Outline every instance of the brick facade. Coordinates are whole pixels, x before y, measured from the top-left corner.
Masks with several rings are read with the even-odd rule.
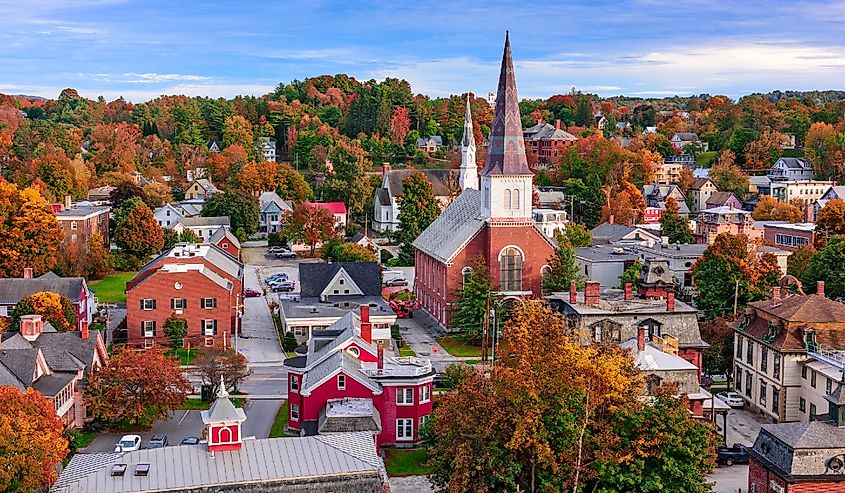
[[[806,480],[799,482],[788,482],[776,473],[768,469],[760,462],[751,456],[749,463],[748,482],[748,492],[755,491],[759,493],[766,493],[774,491],[771,487],[774,485],[781,487],[784,493],[845,493],[845,477],[838,481],[831,478],[826,479]]]
[[[99,233],[103,241],[103,246],[108,250],[110,246],[109,239],[109,207],[92,207],[88,208],[70,209],[57,213],[56,217],[62,228],[64,235],[62,243],[65,246],[72,244],[80,246],[87,246],[93,235]]]

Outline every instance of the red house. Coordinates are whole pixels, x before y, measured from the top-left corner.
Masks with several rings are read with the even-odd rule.
[[[185,320],[188,332],[183,344],[208,347],[230,347],[240,321],[243,286],[243,264],[216,245],[205,244],[178,244],[142,268],[126,286],[127,308],[127,343],[130,347],[145,348],[168,342],[163,328],[166,320],[173,315]]]
[[[420,442],[419,429],[432,411],[432,383],[434,372],[430,362],[419,358],[386,356],[382,345],[372,344],[372,326],[369,315],[369,306],[362,304],[360,316],[350,312],[326,330],[314,333],[308,342],[304,354],[284,360],[289,372],[288,383],[288,399],[289,405],[288,428],[307,436],[352,431],[373,433],[378,446],[410,446]]]
[[[237,260],[241,260],[241,246],[239,241],[229,227],[221,227],[206,240],[206,243],[214,245],[225,251]]]
[[[547,261],[556,246],[536,225],[532,217],[533,175],[527,164],[509,41],[506,39],[486,164],[481,174],[481,190],[466,188],[413,243],[416,250],[415,292],[423,308],[444,326],[449,327],[449,312],[457,291],[472,272],[471,264],[479,258],[486,264],[494,283],[505,298],[541,296],[541,277],[548,268]]]

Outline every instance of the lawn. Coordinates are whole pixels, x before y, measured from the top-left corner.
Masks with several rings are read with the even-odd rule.
[[[427,451],[424,447],[419,449],[386,449],[385,454],[386,458],[385,463],[387,471],[389,476],[399,476],[426,475],[430,472],[430,468],[424,466],[423,464],[427,459]]]
[[[696,165],[699,167],[709,167],[716,161],[717,151],[709,151],[707,152],[701,152],[696,155]]]
[[[279,411],[277,413],[270,431],[269,438],[287,437],[296,436],[287,433],[285,429],[288,418],[288,402],[284,401],[280,407]]]
[[[119,272],[110,275],[100,280],[90,282],[90,288],[95,294],[99,302],[126,302],[125,291],[127,282],[133,278],[136,274],[135,272]]]
[[[478,341],[470,341],[466,335],[459,334],[445,336],[437,340],[438,342],[450,355],[458,357],[466,357],[481,358],[482,349]],[[509,350],[507,344],[500,339],[497,350],[497,354],[503,354]],[[489,356],[492,356],[492,347],[488,348]]]
[[[199,348],[179,348],[177,349],[171,349],[165,352],[166,355],[171,356],[177,356],[179,360],[180,365],[191,365],[194,361],[202,352]]]
[[[200,398],[188,398],[182,406],[178,407],[179,410],[206,410],[210,408],[210,403],[203,402]],[[234,398],[230,400],[236,408],[240,408],[244,406],[245,400],[244,398]]]
[[[399,352],[400,356],[404,357],[407,356],[412,356],[410,357],[416,356],[416,353],[410,347],[406,345],[399,348]]]

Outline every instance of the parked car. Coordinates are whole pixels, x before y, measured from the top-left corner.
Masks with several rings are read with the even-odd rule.
[[[733,408],[742,407],[744,406],[744,401],[742,397],[737,393],[732,391],[720,392],[722,393],[717,394],[717,398],[721,400],[729,406]]]
[[[272,254],[279,253],[277,252],[288,250],[286,247],[282,246],[273,246],[268,249],[268,253]]]
[[[749,455],[746,446],[735,444],[733,447],[717,447],[717,455],[716,462],[728,466],[735,464],[749,464]]]
[[[276,273],[268,276],[264,279],[268,282],[273,281],[285,280],[288,280],[288,275],[285,273]]]
[[[244,293],[244,297],[248,298],[255,297],[259,297],[263,294],[259,291],[251,289],[245,289],[243,295]]]
[[[405,286],[407,283],[404,272],[399,270],[383,270],[382,273],[382,281],[384,285],[389,286],[394,284],[390,284],[398,280],[405,281]]]
[[[198,437],[186,437],[181,441],[180,445],[197,445],[201,442],[200,441]]]
[[[289,292],[295,290],[295,281],[283,281],[278,283],[271,285],[271,292]]]
[[[390,287],[397,287],[406,286],[408,285],[408,281],[406,279],[402,278],[396,278],[389,281],[385,282],[385,286]]]
[[[140,435],[125,435],[118,441],[114,449],[114,452],[128,452],[140,450],[142,441]]]
[[[154,449],[166,447],[168,444],[168,439],[166,435],[163,434],[159,435],[155,435],[148,441],[147,448],[150,449]]]
[[[279,251],[274,254],[276,258],[296,258],[297,254],[296,253],[286,249],[285,250]]]

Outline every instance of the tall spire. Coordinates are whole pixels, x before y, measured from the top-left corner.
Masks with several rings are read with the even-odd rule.
[[[506,37],[502,61],[492,127],[489,140],[487,160],[481,175],[530,175],[531,171],[528,166],[525,152],[512,57],[508,32]]]
[[[461,148],[461,163],[459,179],[460,190],[464,190],[468,188],[479,189],[477,164],[476,163],[476,146],[473,133],[473,127],[470,103],[470,97],[468,93],[466,103],[466,109],[464,127],[464,131]]]

